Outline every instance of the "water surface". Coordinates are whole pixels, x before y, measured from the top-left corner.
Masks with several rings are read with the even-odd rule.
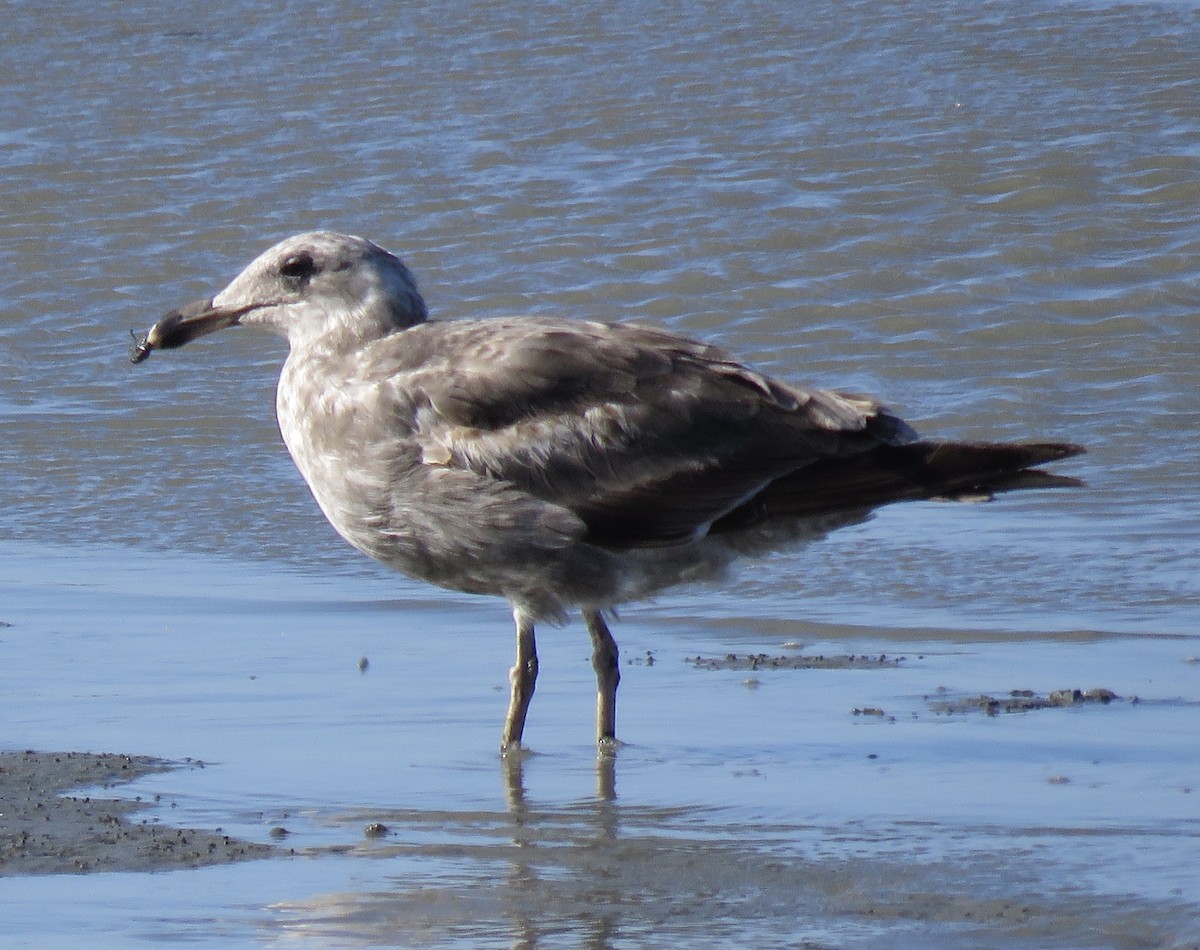
[[[217,825],[259,840],[283,823],[300,858],[155,877],[122,874],[0,882],[7,930],[31,947],[159,942],[631,947],[702,941],[715,945],[940,946],[1157,946],[1197,942],[1200,761],[1200,509],[1195,448],[1200,430],[1200,82],[1195,67],[1200,18],[1194,3],[672,4],[443,4],[400,12],[374,3],[239,5],[30,2],[14,5],[4,25],[0,325],[0,588],[0,704],[7,748],[90,749],[204,759],[207,768],[151,777],[129,791],[164,801],[147,819]],[[621,751],[613,774],[596,773],[586,639],[579,625],[542,634],[543,673],[527,736],[536,753],[515,776],[495,756],[512,643],[504,605],[437,591],[392,575],[345,547],[322,520],[279,442],[271,407],[280,343],[235,331],[131,368],[128,331],[218,287],[278,237],[321,226],[365,234],[405,257],[438,317],[541,313],[640,321],[707,338],[789,378],[877,393],[926,432],[961,438],[1070,438],[1090,451],[1066,467],[1087,489],[1007,497],[996,504],[903,506],[712,589],[683,590],[622,613]],[[925,697],[1099,686],[1123,696],[1115,705],[996,717],[935,715]],[[697,671],[687,656],[786,651],[798,642],[809,652],[905,655],[894,671]],[[361,827],[376,819],[394,834],[368,843]]]

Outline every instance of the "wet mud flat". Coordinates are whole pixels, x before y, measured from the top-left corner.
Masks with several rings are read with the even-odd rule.
[[[269,856],[276,849],[224,835],[220,831],[170,827],[135,815],[153,803],[65,793],[73,789],[117,786],[154,773],[196,766],[144,756],[71,752],[37,752],[30,750],[0,753],[0,876],[107,871],[144,871],[207,866]]]
[[[1002,713],[1022,713],[1055,708],[1068,708],[1086,705],[1097,705],[1106,706],[1115,702],[1124,701],[1134,704],[1141,702],[1137,696],[1125,699],[1106,687],[1088,689],[1070,688],[1051,691],[1044,695],[1028,689],[1013,689],[1005,696],[996,697],[986,694],[965,697],[925,698],[929,707],[934,713],[950,715],[982,712],[989,716],[996,716]]]
[[[1095,705],[1106,706],[1116,703],[1140,704],[1139,696],[1123,697],[1107,687],[1086,688],[1068,688],[1053,690],[1043,694],[1031,689],[1019,688],[998,696],[987,694],[955,696],[943,688],[933,695],[923,695],[924,704],[935,714],[952,716],[981,712],[988,716]],[[723,656],[688,656],[685,661],[696,670],[752,672],[781,670],[792,671],[821,670],[878,670],[899,668],[909,662],[909,657],[884,654],[803,654],[729,653]],[[871,704],[852,708],[853,715],[889,718],[884,710]]]
[[[1038,853],[1020,843],[995,841],[968,861],[913,860],[909,849],[924,844],[918,828],[888,842],[889,831],[870,847],[869,835],[785,824],[747,827],[698,820],[689,809],[655,808],[600,801],[548,808],[515,800],[507,811],[354,810],[324,818],[359,842],[338,851],[370,862],[394,862],[431,871],[389,879],[388,886],[276,905],[281,931],[334,943],[384,945],[398,932],[437,934],[454,946],[501,946],[497,934],[508,934],[516,944],[531,946],[564,933],[583,933],[589,945],[608,947],[620,939],[651,946],[668,934],[676,941],[724,946],[807,947],[955,946],[1177,948],[1192,950],[1187,906],[1090,895],[1065,884],[1048,888],[1039,880]],[[824,843],[808,849],[815,833]]]

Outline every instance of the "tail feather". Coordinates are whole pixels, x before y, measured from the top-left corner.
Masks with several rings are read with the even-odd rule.
[[[850,509],[867,509],[897,501],[942,498],[960,499],[984,497],[1012,490],[1080,486],[1080,480],[1047,472],[1035,467],[1084,453],[1082,446],[1066,443],[975,443],[936,441],[917,441],[900,445],[883,445],[856,456],[823,459],[773,482],[749,502],[712,525],[715,532],[745,528],[765,520],[800,517]]]

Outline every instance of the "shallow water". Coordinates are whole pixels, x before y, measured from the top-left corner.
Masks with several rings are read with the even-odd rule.
[[[1200,941],[1200,743],[1200,491],[1197,486],[1200,235],[1200,16],[1194,3],[539,5],[536,11],[463,1],[397,14],[382,5],[301,3],[215,18],[204,5],[21,3],[5,25],[0,334],[0,590],[0,713],[6,747],[99,749],[205,760],[206,768],[145,778],[128,793],[163,797],[154,819],[221,827],[263,841],[280,824],[300,857],[157,876],[119,874],[0,881],[6,937],[31,947],[160,942],[632,947],[696,941],[725,946],[1162,946]],[[512,644],[504,605],[437,591],[391,575],[345,547],[322,520],[278,440],[271,409],[279,343],[237,331],[130,368],[127,330],[217,288],[278,236],[316,226],[362,233],[405,256],[438,316],[547,312],[644,321],[713,340],[781,375],[880,394],[926,432],[966,438],[1068,437],[1090,451],[1062,468],[1089,481],[1085,490],[1012,496],[990,505],[911,504],[754,568],[722,588],[680,591],[622,613],[621,748],[611,774],[594,762],[587,643],[578,624],[541,636],[542,674],[527,737],[536,752],[516,775],[495,757]],[[937,716],[926,697],[1100,686],[1124,697],[1112,705],[1004,716]],[[699,671],[687,656],[784,651],[791,642],[808,652],[905,655],[896,670]],[[369,821],[388,824],[389,837],[363,839]]]

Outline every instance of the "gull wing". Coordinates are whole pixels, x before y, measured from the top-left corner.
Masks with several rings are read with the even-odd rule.
[[[868,397],[788,386],[744,367],[721,349],[636,325],[532,319],[424,323],[376,343],[371,362],[407,406],[424,464],[462,470],[510,484],[543,501],[567,509],[586,524],[588,540],[613,547],[668,545],[696,538],[777,479],[822,459],[858,454],[880,445],[912,441],[913,431]]]

